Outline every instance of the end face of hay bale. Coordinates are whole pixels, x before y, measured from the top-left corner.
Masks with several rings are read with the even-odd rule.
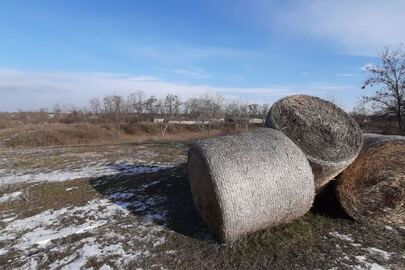
[[[207,160],[204,156],[202,149],[196,144],[195,144],[190,147],[188,155],[188,173],[191,185],[191,189],[195,206],[199,211],[201,217],[210,228],[219,228],[215,231],[219,236],[223,235],[222,229],[223,227],[223,221],[221,213],[220,198],[217,198],[219,194],[214,179],[210,177],[210,167]]]
[[[388,141],[371,145],[361,152],[359,156],[339,177],[338,182],[338,197],[342,206],[348,214],[356,220],[392,223],[405,225],[405,141]]]
[[[353,161],[357,156],[361,149],[362,143],[362,133],[360,128],[354,119],[341,109],[332,103],[316,97],[301,95],[293,95],[281,99],[272,105],[266,120],[266,126],[282,131],[285,134],[301,148],[306,155],[313,169],[317,190],[319,190],[337,175]]]
[[[261,129],[254,132],[231,136],[220,137],[196,142],[190,148],[189,152],[188,169],[189,179],[195,205],[202,218],[211,230],[223,241],[232,241],[243,235],[280,224],[289,222],[305,214],[311,208],[314,198],[314,184],[311,168],[303,152],[293,142],[280,132],[272,129]]]

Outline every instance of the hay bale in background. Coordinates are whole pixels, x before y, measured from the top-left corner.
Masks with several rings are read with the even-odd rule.
[[[341,109],[332,103],[319,98],[303,95],[293,95],[281,99],[272,105],[266,120],[266,126],[282,131],[285,134],[301,148],[306,155],[312,167],[317,193],[326,184],[347,167],[357,156],[361,149],[362,143],[362,132],[356,121]]]
[[[364,133],[363,136],[363,146],[362,150],[364,150],[368,147],[372,145],[388,141],[392,141],[403,140],[405,141],[405,136],[393,135],[384,135],[372,133]]]
[[[337,188],[338,198],[342,206],[348,214],[356,220],[365,221],[380,221],[405,225],[405,141],[398,140],[396,141],[387,141],[371,145],[361,152],[359,156],[338,178],[338,186]]]
[[[233,241],[242,235],[276,225],[289,222],[305,214],[310,208],[314,199],[314,184],[311,168],[303,152],[290,139],[280,132],[272,129],[259,129],[253,132],[237,135],[219,137],[196,142],[190,148],[188,156],[188,169],[189,179],[195,205],[202,218],[211,230],[223,241]]]

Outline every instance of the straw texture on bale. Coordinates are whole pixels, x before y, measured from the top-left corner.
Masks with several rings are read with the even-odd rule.
[[[387,141],[371,145],[362,151],[359,156],[338,178],[337,192],[341,205],[350,216],[357,220],[364,221],[377,221],[405,225],[405,141],[398,140],[396,141]]]
[[[314,198],[314,184],[311,168],[303,152],[287,136],[276,130],[263,128],[249,133],[215,138],[199,141],[191,145],[188,156],[188,174],[194,203],[201,217],[215,235],[221,240],[227,242],[232,241],[243,235],[276,225],[290,222],[306,213],[312,205]]]
[[[396,141],[401,140],[405,141],[405,136],[393,135],[384,135],[372,133],[364,133],[363,136],[363,146],[362,151],[363,151],[370,146],[376,144],[388,141]]]
[[[326,184],[347,167],[357,156],[361,149],[362,143],[362,132],[356,121],[341,109],[332,103],[316,97],[301,95],[293,95],[281,99],[274,103],[269,112],[266,121],[266,126],[272,128],[282,131],[285,134],[301,148],[306,155],[312,168],[317,192]]]

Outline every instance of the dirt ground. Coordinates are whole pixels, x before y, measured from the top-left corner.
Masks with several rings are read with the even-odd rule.
[[[226,245],[217,242],[200,219],[193,206],[185,166],[188,142],[152,142],[146,143],[90,146],[50,147],[23,149],[0,149],[0,269],[217,269],[405,269],[405,228],[399,227],[359,223],[352,220],[340,209],[334,195],[333,186],[317,199],[312,210],[302,218],[290,224],[262,231],[248,236],[234,243]]]

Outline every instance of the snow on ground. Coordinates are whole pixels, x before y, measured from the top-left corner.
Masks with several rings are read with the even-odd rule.
[[[345,241],[342,243],[346,242],[352,246],[358,248],[358,252],[364,255],[358,255],[354,256],[354,261],[355,259],[356,264],[352,269],[363,270],[382,270],[391,269],[391,267],[384,265],[378,264],[380,263],[375,262],[375,257],[379,257],[384,262],[388,263],[394,253],[392,253],[373,247],[363,247],[363,245],[355,242],[355,241],[351,235],[343,234],[339,233],[337,231],[328,233],[333,237]],[[346,255],[338,259],[341,263],[346,261],[350,261],[350,258]]]
[[[5,203],[14,201],[19,199],[23,194],[23,192],[22,191],[12,192],[14,193],[3,194],[0,198],[0,203]]]
[[[167,211],[160,207],[167,198],[162,195],[147,196],[145,189],[160,182],[160,180],[147,183],[139,187],[122,191],[113,190],[102,199],[89,200],[85,205],[47,210],[29,217],[22,218],[12,211],[3,211],[0,216],[0,257],[8,259],[9,268],[30,269],[44,268],[57,269],[78,269],[96,260],[104,263],[102,269],[122,268],[130,262],[137,261],[156,256],[154,251],[166,243],[166,233],[163,229],[166,223]],[[108,146],[101,149],[63,148],[39,148],[7,151],[0,153],[0,184],[14,184],[23,182],[66,181],[81,178],[98,178],[104,176],[118,176],[158,172],[173,167],[180,161],[184,161],[185,155],[179,155],[165,161],[165,152],[161,154],[151,151],[144,146],[128,147],[124,146]],[[0,203],[6,203],[21,198],[23,191],[0,195]],[[73,192],[78,187],[69,187],[66,191]]]
[[[355,268],[352,269],[361,270],[388,270],[389,268],[384,267],[377,263],[375,263],[369,262],[365,256],[356,256],[356,258],[360,264],[353,267]]]
[[[27,182],[56,181],[64,181],[81,178],[121,175],[126,175],[144,173],[152,173],[171,167],[179,161],[184,162],[185,156],[179,156],[177,160],[173,160],[169,162],[164,162],[155,160],[160,156],[156,151],[147,150],[140,146],[134,147],[113,146],[87,152],[82,149],[80,153],[76,148],[35,149],[8,151],[0,153],[0,185]]]
[[[11,173],[5,174],[0,176],[0,184],[12,184],[24,182],[59,181],[64,181],[82,178],[96,177],[118,175],[125,175],[157,172],[172,167],[170,164],[168,164],[157,166],[151,166],[128,164],[113,163],[115,164],[100,164],[93,166],[86,166],[68,170],[55,170],[47,172],[37,172],[35,171],[15,174]]]
[[[343,234],[341,234],[337,232],[330,232],[329,234],[334,237],[338,238],[345,241],[352,242],[354,241],[351,236]]]
[[[371,253],[376,254],[383,257],[385,260],[389,260],[391,257],[391,253],[388,252],[374,247],[370,247],[372,248],[367,248],[367,251]]]
[[[110,257],[116,256],[113,266],[119,268],[134,260],[145,258],[153,255],[153,249],[165,244],[165,237],[162,231],[162,227],[154,223],[156,217],[164,221],[165,213],[154,212],[144,217],[130,215],[130,210],[142,209],[147,212],[150,206],[155,204],[157,200],[162,200],[166,198],[155,198],[151,200],[126,193],[121,194],[116,193],[110,195],[110,199],[131,199],[124,207],[108,199],[97,199],[89,201],[86,205],[45,211],[36,215],[22,219],[16,219],[6,222],[5,228],[0,231],[0,251],[0,255],[17,252],[20,256],[13,262],[23,264],[22,269],[34,268],[41,264],[49,265],[50,269],[78,269],[86,264],[91,258],[101,260]],[[64,254],[60,259],[52,261],[48,257],[49,252],[56,252]],[[79,241],[62,241],[74,235],[87,235]],[[128,239],[128,229],[132,230]],[[125,222],[125,218],[129,218],[130,222]]]

